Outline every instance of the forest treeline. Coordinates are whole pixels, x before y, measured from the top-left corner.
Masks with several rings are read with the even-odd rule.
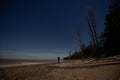
[[[109,7],[109,11],[105,16],[105,27],[103,33],[102,31],[98,38],[99,40],[99,46],[97,47],[90,42],[91,43],[87,46],[83,45],[83,49],[80,51],[75,51],[74,53],[70,53],[70,55],[66,57],[63,58],[66,59],[79,59],[91,57],[98,57],[96,58],[103,57],[112,56],[120,54],[120,0],[114,0],[112,4]]]

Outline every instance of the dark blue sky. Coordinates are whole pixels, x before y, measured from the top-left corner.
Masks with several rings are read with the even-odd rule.
[[[105,15],[108,11],[109,6],[112,2],[112,0],[9,0],[2,0],[1,3],[0,10],[1,8],[0,17],[0,49],[1,55],[0,53],[0,58],[37,58],[35,59],[42,58],[55,58],[58,56],[63,56],[68,55],[68,51],[71,49],[72,50],[76,49],[77,51],[79,48],[78,40],[77,39],[76,28],[79,23],[80,26],[80,31],[82,40],[87,46],[89,43],[90,39],[89,35],[88,26],[86,19],[87,11],[85,7],[89,6],[89,5],[94,7],[95,17],[97,25],[97,30],[99,34],[104,28],[104,23]]]

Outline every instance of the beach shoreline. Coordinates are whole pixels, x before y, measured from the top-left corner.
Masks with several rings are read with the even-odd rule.
[[[119,80],[120,78],[120,68],[119,70],[120,64],[116,64],[116,65],[113,64],[101,66],[86,68],[87,67],[79,68],[81,67],[77,68],[60,68],[48,67],[51,65],[62,64],[64,63],[65,65],[65,62],[61,63],[57,63],[58,62],[54,63],[49,63],[43,64],[27,65],[14,67],[0,68],[0,80]]]
[[[56,61],[54,60],[0,60],[0,68],[5,68],[12,67],[25,66],[30,65],[43,64],[56,63]]]

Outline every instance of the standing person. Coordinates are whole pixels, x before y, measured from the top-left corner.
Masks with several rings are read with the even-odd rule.
[[[60,57],[56,58],[58,59],[58,63],[60,63]]]

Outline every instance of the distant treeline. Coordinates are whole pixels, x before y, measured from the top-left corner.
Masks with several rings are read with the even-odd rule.
[[[66,59],[80,59],[90,57],[98,57],[96,58],[103,57],[111,56],[115,55],[120,54],[120,0],[114,0],[114,1],[109,7],[109,11],[107,15],[106,13],[105,20],[105,25],[104,32],[102,32],[99,36],[99,45],[100,46],[96,47],[90,42],[91,43],[87,46],[84,45],[84,46],[83,50],[79,51],[75,51],[75,52],[66,57],[63,58]]]

